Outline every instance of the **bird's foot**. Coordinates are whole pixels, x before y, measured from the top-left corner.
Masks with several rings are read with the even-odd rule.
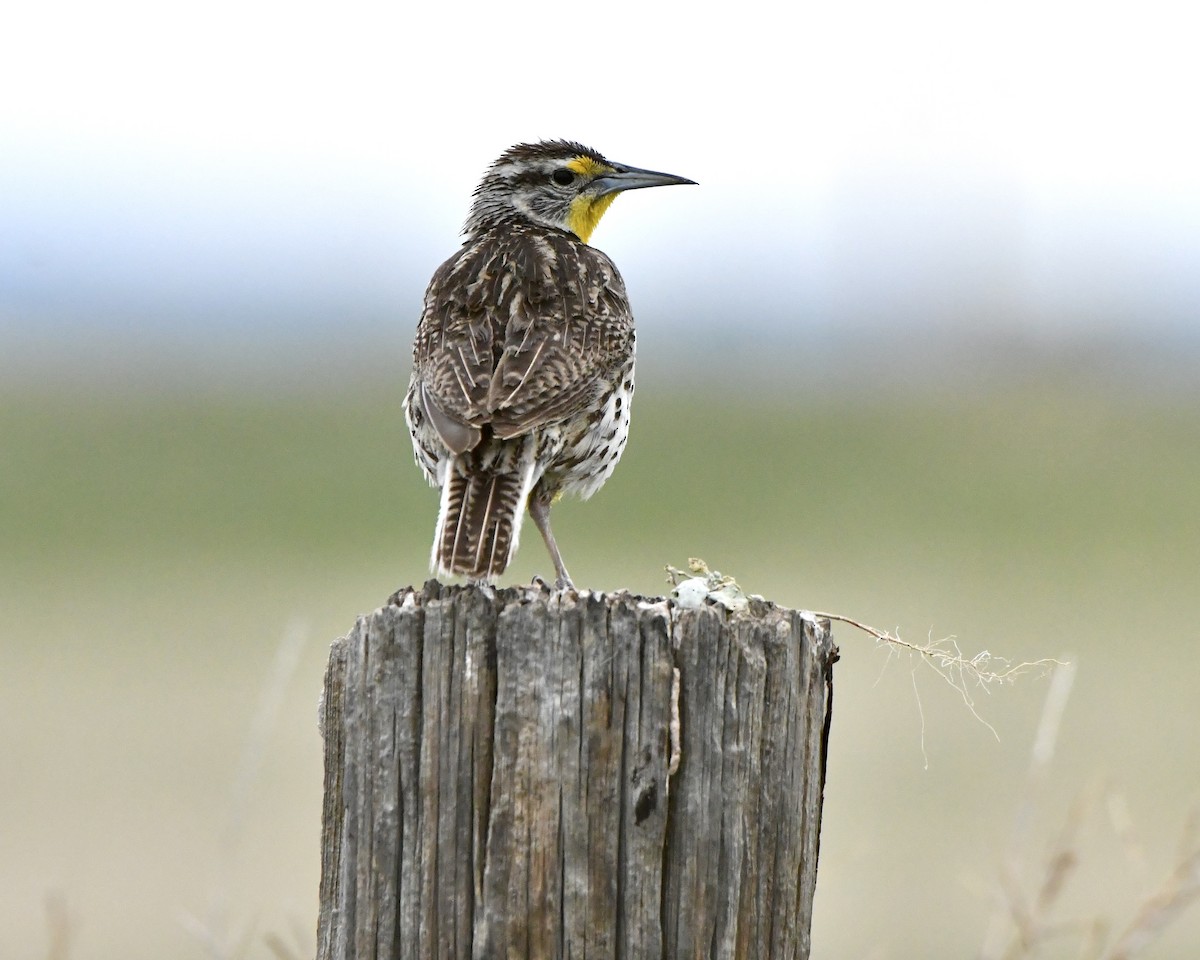
[[[555,578],[553,589],[547,580],[539,574],[535,574],[531,580],[531,586],[548,591],[552,589],[556,591],[571,590],[575,589],[573,583],[569,577],[561,576]]]

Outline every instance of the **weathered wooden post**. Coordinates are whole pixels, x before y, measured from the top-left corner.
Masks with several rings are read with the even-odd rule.
[[[835,649],[825,622],[757,600],[736,614],[712,603],[695,610],[627,594],[557,593],[533,586],[492,591],[434,583],[400,592],[332,647],[324,694],[325,788],[318,952],[320,960],[398,960],[522,958],[808,958]]]

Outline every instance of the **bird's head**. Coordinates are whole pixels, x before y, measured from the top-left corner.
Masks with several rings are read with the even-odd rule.
[[[694,184],[691,180],[678,176],[641,169],[607,160],[596,151],[574,142],[558,140],[512,146],[491,165],[474,193],[474,200],[464,230],[469,237],[503,223],[520,220],[569,231],[586,243],[597,224],[618,193],[631,189],[674,184]]]

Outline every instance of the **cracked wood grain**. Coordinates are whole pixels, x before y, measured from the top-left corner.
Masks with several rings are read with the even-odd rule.
[[[318,956],[322,960],[617,958],[808,958],[835,649],[825,622],[759,600],[737,615],[715,605],[685,612],[666,600],[615,594],[552,592],[535,587],[490,591],[431,583],[401,591],[332,646],[322,708],[325,766]]]

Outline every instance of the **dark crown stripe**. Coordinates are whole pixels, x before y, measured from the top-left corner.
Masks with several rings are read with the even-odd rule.
[[[515,161],[528,161],[546,159],[555,159],[568,160],[578,156],[587,156],[599,162],[607,162],[601,153],[576,141],[562,140],[545,140],[534,143],[520,143],[506,150],[497,160],[493,166]]]

